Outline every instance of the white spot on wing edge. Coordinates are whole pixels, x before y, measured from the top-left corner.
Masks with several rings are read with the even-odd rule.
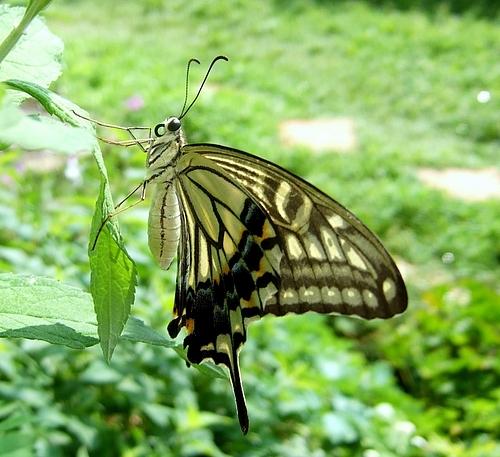
[[[315,286],[305,287],[304,286],[299,288],[299,295],[302,302],[311,303],[317,303],[321,302],[321,296],[319,288]]]
[[[299,303],[298,295],[297,291],[296,291],[292,289],[288,289],[286,290],[281,291],[280,296],[280,303],[285,306],[291,306]]]
[[[339,289],[333,286],[327,287],[328,286],[323,286],[321,290],[321,295],[324,302],[333,305],[337,305],[342,303],[342,297],[341,293]]]
[[[256,316],[246,317],[244,319],[244,325],[246,329],[250,323],[255,322],[259,320],[261,316],[257,315]]]
[[[396,287],[394,281],[390,278],[388,278],[384,281],[383,286],[383,292],[385,297],[388,302],[392,301],[396,296]]]
[[[378,306],[378,299],[371,291],[367,290],[363,290],[362,295],[364,303],[370,308],[377,308]]]
[[[352,306],[358,306],[362,305],[362,298],[360,293],[357,289],[353,288],[346,288],[342,290],[342,297],[345,304]]]

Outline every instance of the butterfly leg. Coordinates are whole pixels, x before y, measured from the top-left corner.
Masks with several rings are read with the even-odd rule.
[[[135,188],[122,200],[115,206],[115,211],[107,216],[103,221],[100,226],[97,233],[96,237],[92,246],[92,251],[94,250],[101,232],[109,220],[119,214],[137,205],[145,200],[146,194],[146,190],[148,181],[143,181]],[[122,204],[126,202],[135,192],[142,187],[140,199],[129,205],[123,208],[120,208]]]

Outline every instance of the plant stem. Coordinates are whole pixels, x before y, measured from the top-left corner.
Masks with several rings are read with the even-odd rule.
[[[38,14],[43,9],[53,0],[31,0],[22,19],[16,27],[11,32],[0,45],[0,63],[3,61],[19,40],[24,32],[31,22]]]

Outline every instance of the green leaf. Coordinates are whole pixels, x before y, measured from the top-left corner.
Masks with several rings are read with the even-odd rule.
[[[94,300],[95,310],[99,326],[98,330],[101,347],[106,360],[110,361],[115,347],[127,321],[134,298],[137,272],[134,264],[126,252],[116,241],[107,228],[100,232],[97,244],[94,250],[90,250],[89,255],[91,270],[91,280],[90,289]],[[97,236],[96,227],[100,226],[103,219],[101,216],[102,212],[99,208],[102,204],[103,194],[101,185],[101,193],[97,205],[97,209],[93,219],[91,237]]]
[[[0,274],[0,337],[18,337],[42,340],[55,344],[61,344],[74,348],[83,348],[91,346],[97,343],[97,329],[90,296],[78,288],[60,283],[52,279],[41,277],[7,274]]]
[[[45,109],[50,114],[57,116],[63,122],[69,123],[70,125],[83,127],[89,130],[93,135],[95,132],[91,123],[82,118],[75,115],[75,110],[85,116],[88,114],[77,105],[46,88],[36,83],[24,80],[10,79],[2,82],[7,86],[13,89],[27,93],[37,100]]]
[[[0,47],[0,80],[5,80],[11,78],[18,78],[23,80],[36,82],[40,85],[46,87],[61,74],[61,63],[63,48],[63,44],[61,40],[50,32],[41,18],[33,16],[48,3],[46,1],[39,5],[33,4],[41,2],[33,2],[32,8],[10,7],[6,5],[0,5],[0,40],[4,41]],[[22,94],[16,93],[16,101],[20,102],[27,97]]]
[[[101,178],[101,185],[91,228],[89,250],[89,257],[91,272],[90,290],[94,300],[95,310],[99,326],[99,335],[101,347],[105,358],[109,363],[115,347],[127,321],[131,306],[134,300],[137,274],[136,266],[125,249],[121,235],[115,218],[112,218],[101,230],[102,222],[115,210],[111,194],[106,170],[100,149],[97,144],[93,151],[97,162]]]
[[[21,109],[5,101],[0,108],[0,142],[7,145],[14,144],[25,150],[31,150],[48,149],[55,152],[70,154],[75,154],[82,151],[89,151],[94,147],[95,139],[87,130],[70,126],[45,116],[28,116],[23,113]]]
[[[50,278],[27,275],[0,274],[0,337],[33,339],[45,341],[54,344],[59,344],[74,348],[84,348],[98,344],[97,324],[91,295],[73,286],[67,285]],[[128,321],[122,338],[130,341],[157,345],[169,348],[176,348],[180,345],[174,340],[166,338],[139,320],[131,317]]]
[[[127,340],[135,342],[140,342],[170,348],[176,348],[183,345],[171,339],[163,337],[163,336],[150,327],[144,324],[144,322],[131,316],[128,320],[121,338]]]
[[[172,347],[180,357],[185,360],[188,365],[192,366],[202,373],[209,376],[218,378],[223,379],[229,379],[228,373],[226,369],[221,366],[217,365],[210,361],[205,361],[201,364],[194,364],[190,362],[187,357],[187,353],[182,344]]]
[[[47,148],[57,152],[73,154],[85,150],[93,150],[98,147],[93,131],[89,131],[89,125],[74,114],[75,110],[83,111],[78,106],[49,90],[35,83],[18,80],[8,80],[1,85],[2,89],[6,86],[16,90],[25,92],[37,100],[45,109],[48,113],[57,116],[61,121],[69,124],[74,127],[67,126],[55,121],[51,118],[28,116],[13,105],[8,103],[9,97],[5,100],[0,108],[0,142],[7,144],[15,143],[26,150]]]
[[[102,223],[114,210],[114,204],[109,186],[109,182],[105,165],[99,146],[96,141],[93,153],[97,163],[101,181],[100,191],[92,221],[89,248],[89,259],[91,271],[90,289],[93,299],[98,322],[98,328],[101,347],[106,360],[110,361],[115,347],[127,321],[135,295],[135,288],[137,284],[137,272],[135,264],[126,251],[119,229],[116,218],[111,218],[102,228]],[[87,120],[77,117],[79,125],[83,126],[93,132],[95,127]]]

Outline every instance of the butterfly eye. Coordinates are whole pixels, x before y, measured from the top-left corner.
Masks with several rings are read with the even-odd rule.
[[[154,129],[154,133],[156,137],[161,137],[166,133],[165,124],[161,123],[157,125],[156,125]]]
[[[168,123],[166,127],[171,132],[175,132],[180,129],[181,125],[181,121],[177,118],[172,118]]]

